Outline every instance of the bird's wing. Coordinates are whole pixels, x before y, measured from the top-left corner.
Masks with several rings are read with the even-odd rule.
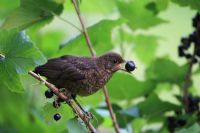
[[[59,79],[74,80],[81,80],[85,78],[85,76],[84,74],[80,72],[80,67],[77,67],[76,62],[75,64],[73,60],[66,58],[58,58],[54,59],[51,59],[45,64],[41,66],[37,67],[36,67],[34,71],[39,74],[43,76],[47,77],[47,79]]]

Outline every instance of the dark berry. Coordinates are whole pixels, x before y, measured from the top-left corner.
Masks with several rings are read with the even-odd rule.
[[[54,116],[54,120],[57,121],[61,119],[61,115],[58,113],[57,112]]]
[[[130,72],[130,71],[134,71],[136,67],[134,62],[132,61],[128,61],[125,66],[125,69]]]
[[[45,94],[46,98],[52,98],[54,93],[49,89],[45,91]]]
[[[174,123],[176,120],[176,118],[172,116],[171,116],[167,118],[167,121],[171,123]]]
[[[177,121],[175,117],[168,117],[167,120],[167,124],[168,130],[172,133],[173,133],[178,126],[178,125]]]
[[[177,110],[175,111],[176,115],[181,115],[182,113],[182,111],[181,110]]]
[[[196,39],[196,32],[194,32],[189,35],[189,40],[190,42],[194,42]]]
[[[193,57],[195,58],[192,58],[192,61],[193,63],[197,63],[198,62],[197,58]]]
[[[179,46],[178,49],[178,53],[180,57],[186,56],[185,55],[184,50],[182,46]]]
[[[58,108],[62,105],[57,101],[53,101],[53,106],[54,108]]]
[[[198,12],[195,17],[193,19],[193,27],[197,28],[198,24],[200,20],[200,14]]]
[[[190,47],[190,43],[191,43],[189,39],[185,38],[182,38],[181,41],[183,45],[182,44],[183,49],[188,49]]]
[[[200,46],[196,48],[196,54],[199,58],[200,57]]]
[[[194,97],[191,95],[189,95],[188,98],[188,112],[192,113],[198,111],[199,111],[199,106],[200,98],[198,97]]]
[[[180,120],[177,120],[178,125],[181,127],[185,125],[186,125],[186,120],[178,119]]]
[[[59,99],[58,97],[57,102],[61,103],[65,101],[64,100],[60,98]]]
[[[192,58],[192,55],[188,53],[184,55],[186,56],[185,57],[188,59]]]

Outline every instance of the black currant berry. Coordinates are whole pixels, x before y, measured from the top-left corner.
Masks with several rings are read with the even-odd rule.
[[[198,12],[195,17],[193,19],[193,27],[197,28],[198,24],[200,20],[200,14]]]
[[[61,115],[58,113],[57,112],[54,116],[54,120],[57,121],[61,119]]]
[[[132,61],[127,61],[126,66],[125,64],[125,69],[130,72],[130,71],[134,71],[136,67],[134,62]]]
[[[185,57],[188,59],[192,58],[192,55],[188,53],[189,54],[185,54]]]
[[[178,49],[178,53],[180,57],[186,56],[185,55],[184,50],[182,46],[179,46]]]
[[[176,115],[181,115],[182,113],[182,111],[180,110],[175,110]]]
[[[190,34],[188,39],[189,39],[190,42],[194,42],[196,39],[196,32],[194,32]]]
[[[199,111],[199,106],[200,98],[198,97],[194,97],[191,95],[189,95],[188,98],[188,112],[191,113],[198,111]]]
[[[58,108],[62,105],[57,101],[53,101],[53,106],[54,108]]]
[[[177,120],[178,125],[181,127],[185,125],[186,125],[186,120],[178,119],[180,120]]]
[[[200,46],[199,47],[198,46],[196,50],[196,54],[199,58],[200,56]]]
[[[193,19],[193,24],[192,22],[193,27],[197,28],[198,24],[198,23],[200,20],[200,14],[198,12],[195,17]]]
[[[182,44],[183,49],[188,49],[190,47],[190,43],[191,43],[189,39],[185,38],[182,38],[181,41],[183,45]]]
[[[52,98],[54,93],[49,89],[45,91],[45,94],[46,98]]]
[[[194,57],[192,60],[193,63],[197,63],[198,62],[197,58]]]

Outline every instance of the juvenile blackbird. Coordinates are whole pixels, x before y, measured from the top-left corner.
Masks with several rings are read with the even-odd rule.
[[[67,55],[61,57],[48,60],[46,64],[36,67],[34,71],[36,73],[46,77],[48,82],[52,83],[53,84],[58,88],[65,88],[70,95],[74,95],[87,96],[92,94],[96,92],[106,84],[113,74],[115,72],[119,70],[123,70],[122,67],[122,63],[125,63],[124,59],[118,54],[116,53],[111,52],[103,55],[99,57],[82,57]]]

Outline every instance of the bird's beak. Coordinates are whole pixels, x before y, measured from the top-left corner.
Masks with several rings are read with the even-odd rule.
[[[126,61],[123,61],[123,62],[119,64],[114,68],[115,70],[113,71],[118,71],[119,70],[124,71],[130,73],[132,72],[127,71],[125,68]]]
[[[123,62],[125,63],[122,63],[118,66],[121,66],[119,67],[120,69],[118,70],[124,71],[130,73],[132,72],[126,70],[125,68],[125,64],[127,62]]]

